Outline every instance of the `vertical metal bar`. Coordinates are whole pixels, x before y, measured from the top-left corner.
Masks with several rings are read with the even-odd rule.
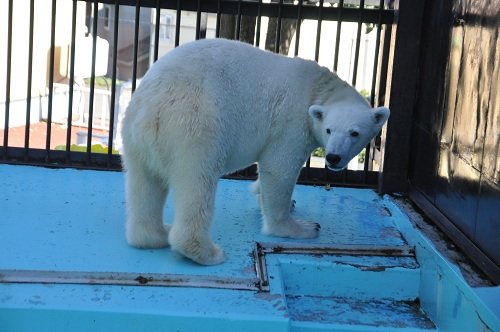
[[[387,76],[389,64],[389,59],[391,56],[391,45],[390,40],[394,37],[391,25],[387,25],[383,30],[381,36],[381,42],[380,61],[379,59],[380,67],[378,70],[378,84],[377,88],[378,92],[377,99],[377,105],[385,104],[386,98],[387,80]]]
[[[196,18],[195,35],[195,39],[198,40],[200,39],[200,33],[201,27],[200,29],[201,21],[201,0],[197,0],[197,14]]]
[[[235,39],[238,40],[240,39],[241,25],[242,7],[241,9],[242,4],[242,0],[238,0],[237,10],[236,23],[236,34]]]
[[[71,43],[70,58],[69,88],[68,103],[68,117],[67,121],[66,144],[66,163],[68,163],[70,158],[71,143],[72,129],[73,105],[74,85],[75,54],[76,36],[76,29],[77,7],[77,0],[73,0],[72,17]]]
[[[115,120],[115,116],[116,84],[117,68],[118,46],[119,19],[119,0],[115,0],[114,30],[113,43],[112,71],[111,93],[110,104],[109,136],[108,137],[108,167],[112,166],[111,165],[111,161],[113,150],[114,126]],[[157,41],[154,48],[157,48]],[[158,23],[158,14],[157,16],[157,25]],[[159,11],[157,6],[157,8],[157,14]]]
[[[384,7],[384,0],[380,0],[379,6],[377,28],[376,42],[374,58],[372,80],[370,96],[370,103],[372,107],[375,106],[375,93],[377,77],[378,63],[380,47],[381,35],[382,15]],[[372,147],[371,141],[366,148],[365,157],[364,167],[365,175],[365,182],[367,177],[367,172],[372,169],[372,161],[370,161],[370,155]]]
[[[201,0],[198,0],[197,9],[196,31],[196,40],[202,39],[206,39],[207,28],[208,14],[202,12]]]
[[[320,42],[321,38],[322,18],[323,6],[324,0],[320,0],[319,4],[318,13],[317,27],[316,38],[315,57],[315,61],[318,62],[319,58]]]
[[[206,13],[201,13],[200,28],[200,39],[205,39],[207,35],[208,14],[208,13],[204,12]]]
[[[95,75],[96,59],[97,37],[98,8],[98,0],[93,0],[93,15],[92,34],[93,40],[92,53],[91,76],[90,86],[89,107],[88,124],[86,150],[86,158],[87,162],[90,162],[91,146],[92,139],[93,119],[93,115],[95,84]]]
[[[136,88],[137,73],[137,69],[138,47],[139,42],[140,16],[140,0],[136,0],[135,13],[135,17],[134,38],[133,59],[133,63],[132,84],[132,93],[134,92]]]
[[[330,172],[326,165],[326,162],[325,162],[323,174],[323,178],[324,182],[329,182],[330,174]],[[325,161],[326,159],[326,150],[325,152]]]
[[[364,4],[365,0],[360,0],[359,10],[360,12],[358,22],[356,38],[355,56],[354,60],[353,71],[352,85],[355,86],[357,82],[357,72],[358,68],[359,56],[361,37],[362,23]]]
[[[91,16],[92,4],[91,2],[87,0],[85,3],[86,8],[85,11],[85,26],[90,27],[91,23]],[[90,33],[90,31],[86,31],[88,32],[85,32],[85,37],[88,37]]]
[[[161,25],[160,18],[161,11],[160,4],[160,0],[156,0],[156,10],[155,25],[154,46],[154,62],[156,62],[158,58],[159,48],[159,39],[160,23]],[[119,5],[119,3],[117,0],[115,4],[116,9]],[[116,57],[116,53],[114,53],[115,55]]]
[[[379,6],[377,27],[376,44],[374,56],[374,63],[373,68],[372,81],[370,97],[370,102],[371,106],[375,106],[375,100],[376,80],[378,68],[378,63],[380,48],[381,37],[382,25],[382,15],[384,8],[384,0],[380,0]]]
[[[339,11],[338,10],[337,27],[336,36],[335,47],[334,64],[333,68],[336,72],[338,65],[339,52],[340,40],[341,32],[342,14],[344,2],[344,0],[340,0],[338,5]],[[327,168],[325,163],[324,172],[325,176],[324,177],[325,181],[328,181],[330,176]],[[319,24],[318,22],[318,26],[319,28]]]
[[[283,0],[280,0],[279,3],[278,9],[277,26],[276,30],[275,47],[275,53],[279,53],[280,49],[281,30],[282,22],[282,14]]]
[[[56,14],[56,0],[52,0],[51,35],[50,49],[49,72],[49,84],[48,107],[47,125],[46,138],[46,161],[50,161],[50,155],[49,155],[51,139],[51,130],[53,98],[54,73],[55,43],[55,36]]]
[[[261,15],[262,7],[262,0],[258,0],[257,9],[257,14],[256,31],[255,42],[255,46],[258,47],[260,46],[260,39],[261,27],[261,23],[262,13]]]
[[[219,38],[220,36],[221,15],[221,0],[218,0],[217,2],[217,6],[216,23],[216,29],[215,34],[216,38]]]
[[[356,37],[355,55],[353,67],[353,71],[352,84],[355,88],[357,81],[357,75],[359,59],[360,48],[361,38],[362,23],[364,4],[365,0],[360,0],[359,8],[360,12],[358,22]],[[368,165],[366,156],[369,156],[370,143],[364,148],[365,154],[365,160],[363,168],[365,177],[366,180],[367,170]]]
[[[34,19],[34,0],[30,0],[30,8],[29,29],[28,62],[27,92],[26,97],[26,116],[25,129],[24,152],[24,158],[27,159],[28,155],[30,131],[31,107],[31,100],[32,78],[33,49]]]
[[[309,156],[306,162],[305,169],[305,178],[309,179],[310,177],[310,172],[311,166],[310,164],[311,160],[311,156]]]
[[[298,55],[300,39],[301,26],[302,20],[301,15],[302,17],[302,12],[303,0],[299,0],[298,5],[298,12],[296,26],[296,35],[295,46],[294,55],[296,56]]]
[[[10,101],[11,67],[12,45],[12,36],[13,14],[13,0],[9,0],[8,19],[7,45],[7,50],[6,87],[5,111],[4,124],[4,136],[3,140],[4,150],[4,159],[7,155],[9,124]]]
[[[176,22],[175,41],[175,47],[179,46],[180,33],[181,15],[181,0],[177,0],[176,15]]]
[[[335,51],[334,62],[333,71],[337,71],[338,66],[339,52],[341,33],[341,29],[342,19],[343,14],[344,0],[340,0],[339,3],[339,7],[337,23],[336,39],[335,44]]]
[[[425,1],[396,1],[398,20],[397,25],[393,26],[394,30],[390,47],[391,59],[388,70],[391,74],[391,84],[388,84],[388,93],[390,97],[388,108],[396,110],[404,110],[404,112],[391,112],[390,122],[386,128],[386,142],[390,143],[381,148],[383,163],[383,171],[379,172],[378,189],[379,193],[399,192],[408,192],[410,166],[411,135],[401,135],[402,132],[411,132],[413,125],[414,113],[414,107],[407,107],[417,102],[417,90],[419,86],[419,68],[422,26],[425,21],[423,16],[427,14]]]
[[[372,149],[371,142],[365,147],[365,156],[363,169],[364,171],[364,175],[363,183],[366,183],[366,180],[368,175],[368,171],[371,170],[369,158],[370,158],[371,149],[371,147]]]
[[[301,27],[302,19],[302,14],[303,0],[299,0],[298,5],[298,9],[296,27],[296,36],[295,45],[294,56],[298,56],[300,40]],[[305,169],[305,177],[308,178],[310,177],[311,161],[311,156],[309,156],[306,162]]]

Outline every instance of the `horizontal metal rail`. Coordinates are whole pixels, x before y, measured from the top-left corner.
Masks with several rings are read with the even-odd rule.
[[[230,289],[237,290],[250,290],[254,291],[258,290],[259,281],[256,279],[235,278],[231,277],[226,278],[213,276],[146,273],[110,272],[52,271],[36,270],[0,270],[0,283],[58,284],[110,285],[125,286],[175,287],[204,288]]]
[[[206,0],[202,1],[194,0],[160,0],[160,8],[164,9],[221,14],[227,14],[249,16],[279,17],[289,19],[295,19],[299,17],[299,10],[301,19],[305,19],[318,20],[318,8],[315,3],[305,4],[299,6],[294,4],[280,3],[276,2],[266,3],[255,1],[221,0]],[[363,19],[362,23],[372,23],[393,24],[396,11],[389,9],[378,10],[378,8],[330,7],[325,7],[322,7],[322,20],[333,21],[338,20],[339,12],[342,11],[342,22],[358,22],[361,15]],[[139,3],[141,7],[154,8],[157,6],[157,0],[100,0],[99,3],[113,5],[117,4],[120,5],[135,6]],[[92,0],[79,0],[77,1],[92,2]]]

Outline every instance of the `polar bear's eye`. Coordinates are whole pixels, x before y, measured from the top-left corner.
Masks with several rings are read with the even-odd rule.
[[[359,132],[355,131],[352,131],[350,134],[351,137],[358,137],[359,136]]]
[[[328,128],[327,127],[326,132],[327,134],[331,134],[331,130]]]

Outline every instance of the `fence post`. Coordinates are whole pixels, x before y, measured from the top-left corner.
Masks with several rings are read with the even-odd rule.
[[[394,6],[397,11],[396,20],[393,27],[390,49],[390,60],[388,70],[388,78],[386,96],[391,113],[385,132],[385,144],[382,144],[381,158],[382,170],[379,174],[379,184],[378,189],[380,193],[401,192],[407,192],[412,119],[417,93],[417,82],[422,24],[425,1],[403,0],[395,0]]]

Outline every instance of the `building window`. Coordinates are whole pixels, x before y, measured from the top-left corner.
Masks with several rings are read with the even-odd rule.
[[[110,16],[111,12],[110,7],[109,5],[104,5],[103,10],[103,22],[104,28],[109,30],[110,26]]]
[[[160,16],[160,22],[159,37],[163,40],[170,41],[171,39],[172,18],[173,17],[167,14],[161,13]]]

